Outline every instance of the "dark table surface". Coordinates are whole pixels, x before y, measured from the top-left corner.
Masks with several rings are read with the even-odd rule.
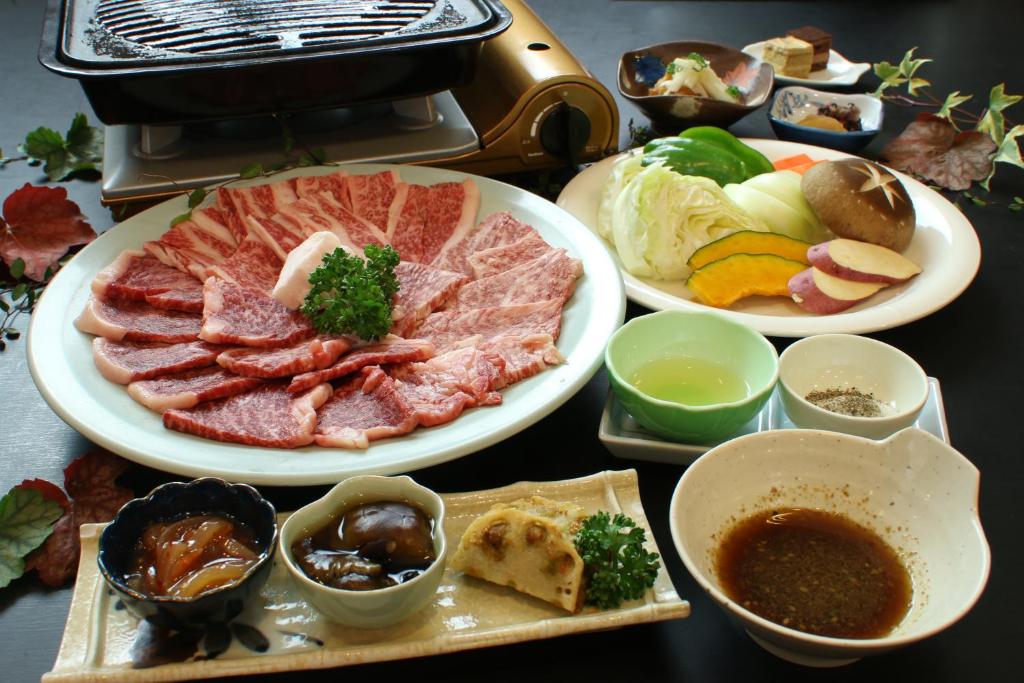
[[[377,679],[592,679],[596,680],[673,679],[705,680],[808,679],[862,680],[875,677],[961,681],[1017,679],[1024,664],[1020,642],[1024,558],[1020,530],[1024,460],[1021,456],[1019,416],[1024,387],[1022,344],[1024,309],[1019,303],[1024,216],[1007,210],[1010,197],[1024,195],[1024,172],[1004,166],[993,185],[994,205],[964,207],[982,243],[983,263],[975,281],[955,302],[922,320],[871,336],[904,349],[941,382],[952,443],[982,471],[981,516],[994,556],[986,594],[966,617],[943,633],[899,651],[831,671],[803,669],[768,655],[723,616],[692,579],[673,550],[667,522],[668,501],[683,468],[615,459],[599,443],[596,432],[608,385],[603,369],[573,398],[543,421],[500,444],[470,456],[416,473],[417,480],[442,492],[494,487],[524,479],[557,480],[609,469],[637,467],[644,505],[678,593],[693,604],[690,619],[341,671],[290,674],[281,680],[348,675]],[[534,0],[533,5],[569,48],[614,92],[616,60],[624,50],[666,40],[697,38],[741,46],[808,23],[833,32],[836,48],[853,61],[898,60],[911,45],[936,61],[923,73],[941,96],[953,89],[982,96],[1002,80],[1011,94],[1024,92],[1019,33],[1024,14],[1021,3],[945,2],[641,2],[599,0]],[[28,131],[42,125],[65,131],[73,111],[91,112],[77,83],[48,73],[35,61],[44,4],[37,0],[0,0],[0,148],[10,156]],[[24,337],[0,356],[0,492],[26,478],[41,477],[60,482],[62,468],[92,445],[59,419],[41,399],[28,373]],[[53,665],[66,617],[71,589],[47,590],[33,577],[24,577],[0,593],[0,681],[34,681]],[[100,206],[98,183],[78,180],[62,184],[99,232],[112,226],[110,214]],[[19,162],[0,171],[0,197],[27,182],[44,184],[40,170]],[[281,509],[292,509],[324,493],[324,486],[296,489],[261,489]],[[884,133],[864,153],[871,158],[914,114],[889,105]],[[731,129],[738,135],[773,138],[763,111],[758,111]],[[171,476],[139,467],[130,479],[140,494]],[[643,119],[629,103],[618,97],[625,145],[626,121]],[[868,74],[856,90],[873,90],[875,79]],[[631,304],[629,316],[646,312]],[[780,352],[789,340],[775,339]]]

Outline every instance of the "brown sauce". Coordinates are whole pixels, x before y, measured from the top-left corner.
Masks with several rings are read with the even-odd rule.
[[[758,615],[783,626],[814,634],[833,637],[861,639],[882,637],[891,631],[904,617],[911,603],[912,585],[909,574],[894,550],[873,532],[840,515],[811,509],[787,508],[761,512],[739,522],[727,532],[718,550],[716,564],[719,581],[729,598]]]
[[[154,523],[147,527],[134,550],[126,583],[141,593],[156,597],[168,596],[189,598],[239,579],[258,561],[260,553],[252,531],[245,525],[223,516],[213,515],[193,515],[175,521]]]
[[[322,585],[349,590],[373,590],[403,583],[423,573],[437,559],[433,542],[433,521],[421,509],[406,502],[383,501],[359,505],[343,511],[321,528],[291,544],[292,556],[305,574]]]

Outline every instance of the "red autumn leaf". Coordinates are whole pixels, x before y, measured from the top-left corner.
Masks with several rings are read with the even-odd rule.
[[[988,135],[977,131],[957,132],[950,122],[929,114],[922,114],[882,150],[882,157],[897,169],[915,174],[948,189],[955,190],[968,189],[973,182],[985,179],[990,173],[997,146]]]
[[[66,512],[70,509],[71,503],[66,494],[61,488],[46,480],[37,478],[29,480],[25,480],[15,488],[37,490],[45,499],[58,503]]]
[[[80,549],[79,529],[82,524],[108,522],[124,504],[134,497],[131,491],[117,485],[115,481],[129,466],[128,462],[105,451],[98,450],[89,452],[73,461],[65,470],[65,488],[70,497],[70,507],[57,523],[53,531],[41,547],[32,552],[26,559],[26,571],[35,569],[44,583],[58,588],[74,577],[77,571]],[[45,487],[51,496],[55,490],[63,495],[59,488],[47,481],[37,479],[23,483],[42,491]]]
[[[63,188],[38,187],[27,184],[9,195],[3,203],[3,218],[0,222],[0,256],[9,267],[19,257],[25,262],[25,276],[37,281],[44,281],[47,267],[55,268],[57,262],[71,247],[88,243],[97,236],[81,214],[79,207],[67,198],[67,191]]]

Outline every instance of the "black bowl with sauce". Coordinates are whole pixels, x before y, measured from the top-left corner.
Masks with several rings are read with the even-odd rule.
[[[105,580],[132,613],[155,624],[178,630],[197,627],[212,621],[228,622],[240,613],[249,599],[259,591],[269,575],[278,539],[278,527],[275,508],[253,488],[243,484],[232,484],[217,478],[202,478],[187,482],[173,482],[157,487],[148,496],[128,502],[104,530],[99,539],[98,566]],[[193,515],[221,515],[248,528],[257,558],[255,562],[238,578],[190,597],[148,594],[129,585],[134,553],[144,532],[151,524],[178,520]]]

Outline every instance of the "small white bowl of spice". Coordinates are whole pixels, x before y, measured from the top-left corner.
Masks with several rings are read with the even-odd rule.
[[[928,391],[927,376],[918,363],[905,353],[887,344],[860,335],[828,334],[805,338],[792,344],[779,358],[779,385],[784,407],[790,419],[798,427],[842,432],[874,439],[882,439],[914,423],[926,402]]]

